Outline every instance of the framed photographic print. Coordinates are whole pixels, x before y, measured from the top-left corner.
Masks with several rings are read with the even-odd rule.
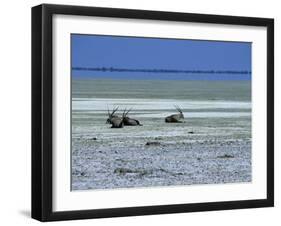
[[[41,221],[46,221],[174,213],[245,208],[266,207],[274,205],[274,48],[274,19],[121,9],[42,4],[32,8],[32,217]]]

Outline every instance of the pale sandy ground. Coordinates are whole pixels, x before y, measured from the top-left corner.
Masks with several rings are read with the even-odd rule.
[[[234,183],[251,182],[251,81],[161,81],[145,80],[141,81],[127,80],[73,80],[72,119],[72,190],[138,187],[203,184]],[[105,124],[107,117],[107,108],[112,109],[116,106],[120,106],[117,115],[121,116],[124,109],[133,108],[129,116],[137,119],[144,125],[136,127],[127,127],[120,129],[111,129],[109,124]],[[185,118],[185,123],[168,124],[163,120],[166,116],[177,113],[173,105],[177,105],[182,108]],[[160,142],[153,145],[146,145],[147,142]]]
[[[166,141],[160,137],[139,139],[138,143],[134,146],[130,145],[130,141],[122,138],[114,144],[109,142],[106,146],[104,140],[97,138],[97,140],[90,137],[85,138],[75,138],[73,142],[72,162],[73,166],[72,171],[72,190],[115,188],[177,185],[208,184],[246,182],[251,182],[251,142],[237,139],[233,140],[220,141],[209,139],[202,141],[196,141],[187,137],[197,136],[194,134],[187,134],[185,141],[182,138],[180,142]],[[157,142],[150,145],[146,145],[147,142]]]

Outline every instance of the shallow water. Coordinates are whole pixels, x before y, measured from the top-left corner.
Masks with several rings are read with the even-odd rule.
[[[96,80],[72,80],[72,190],[113,188],[200,184],[209,183],[226,183],[247,182],[251,181],[251,83],[247,81],[186,81]],[[113,129],[106,123],[107,115],[107,110],[117,106],[121,109],[117,114],[121,116],[123,109],[133,107],[129,117],[138,119],[144,126],[126,127],[119,129]],[[174,105],[180,106],[184,113],[185,123],[169,124],[164,122],[165,117],[176,112]],[[146,142],[157,141],[156,145],[146,145]]]

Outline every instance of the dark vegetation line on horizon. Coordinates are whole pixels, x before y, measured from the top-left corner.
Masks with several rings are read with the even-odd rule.
[[[167,81],[171,82],[175,81],[206,81],[206,82],[210,81],[219,82],[219,81],[226,82],[231,82],[246,81],[251,82],[251,79],[247,78],[243,79],[239,78],[235,79],[235,78],[228,79],[220,78],[211,78],[213,79],[207,78],[198,78],[200,79],[194,78],[175,78],[177,79],[169,78],[146,78],[133,77],[129,78],[112,77],[94,76],[88,76],[90,75],[82,76],[78,76],[72,75],[72,80],[106,80],[125,81],[123,80],[132,81],[137,81],[135,80],[144,81]]]
[[[72,67],[72,70],[77,71],[89,71],[108,72],[124,72],[143,73],[171,73],[190,74],[230,74],[234,75],[235,74],[239,74],[250,75],[252,71],[246,70],[197,70],[191,70],[171,69],[145,69],[125,68],[105,67]]]

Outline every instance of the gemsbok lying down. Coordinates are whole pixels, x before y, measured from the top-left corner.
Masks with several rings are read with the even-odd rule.
[[[168,123],[183,123],[184,117],[182,110],[177,106],[175,104],[175,107],[179,113],[180,114],[174,114],[169,116],[165,118],[165,122]]]
[[[125,126],[142,126],[138,120],[131,118],[127,116],[128,114],[132,109],[132,108],[127,111],[126,112],[126,108],[124,111],[123,116],[123,121]]]
[[[115,112],[119,109],[118,108],[117,106],[116,109],[115,107],[111,113],[110,113],[108,109],[108,118],[106,122],[107,124],[111,124],[112,125],[111,128],[122,128],[124,127],[123,116],[122,118],[117,116],[116,114],[115,116]]]

